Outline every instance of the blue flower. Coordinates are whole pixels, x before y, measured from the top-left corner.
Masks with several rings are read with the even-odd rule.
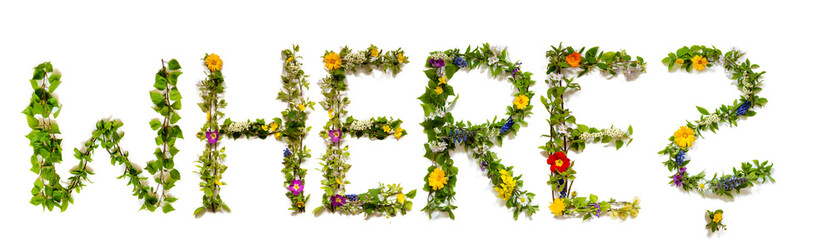
[[[464,68],[468,66],[467,61],[461,57],[455,57],[453,60],[453,64],[461,68]]]
[[[348,194],[344,196],[346,197],[346,198],[351,201],[357,201],[359,199],[358,196],[359,195],[353,194]]]
[[[292,155],[292,152],[287,148],[286,148],[283,153],[284,158],[288,157]]]
[[[748,179],[744,177],[738,177],[733,175],[731,176],[727,176],[720,180],[716,187],[716,188],[726,190],[724,191],[729,191],[735,189],[739,187],[748,181]]]
[[[511,116],[510,116],[502,127],[500,128],[501,134],[504,134],[511,129],[514,123],[514,121]]]
[[[736,113],[739,115],[745,115],[748,111],[749,107],[751,106],[751,102],[747,101],[737,108]]]
[[[682,166],[683,162],[685,159],[685,151],[680,150],[676,156],[675,157],[676,163],[678,166]]]
[[[558,181],[558,185],[562,187],[562,190],[559,192],[560,198],[566,198],[567,196],[567,189],[565,185],[565,180],[563,179],[559,179]]]
[[[519,68],[522,63],[523,62],[518,62],[512,72],[512,76],[515,77],[517,73],[518,71],[519,73],[520,68]]]

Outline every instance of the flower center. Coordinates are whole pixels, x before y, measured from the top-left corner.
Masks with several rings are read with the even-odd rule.
[[[212,139],[217,138],[217,137],[216,133],[213,133],[210,135]]]
[[[299,189],[299,185],[298,184],[294,184],[296,185],[293,185],[293,189],[297,191]]]
[[[560,159],[559,159],[555,161],[555,164],[557,167],[561,167],[563,165],[563,161]]]

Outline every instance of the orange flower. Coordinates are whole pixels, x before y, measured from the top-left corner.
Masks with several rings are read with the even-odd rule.
[[[582,59],[581,55],[577,52],[573,52],[573,53],[567,56],[566,59],[567,63],[572,67],[578,67]]]

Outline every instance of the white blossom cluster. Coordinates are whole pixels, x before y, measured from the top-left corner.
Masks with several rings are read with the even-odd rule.
[[[474,148],[473,150],[476,154],[480,155],[484,155],[489,149],[489,148],[486,144],[479,146]]]
[[[490,49],[495,55],[499,55],[502,51],[509,49],[507,48],[509,47],[501,46],[494,45],[490,47]]]
[[[444,142],[435,141],[431,141],[430,143],[429,141],[429,148],[430,148],[432,152],[436,153],[441,152],[446,150],[448,144]]]
[[[701,121],[700,120],[699,125],[703,126],[707,126],[711,125],[711,124],[719,121],[720,120],[718,116],[715,113],[704,118],[705,119]]]
[[[582,140],[586,141],[592,139],[599,138],[605,136],[609,136],[613,138],[620,138],[626,136],[627,134],[623,131],[619,129],[613,128],[609,128],[611,129],[604,129],[599,132],[593,133],[585,132],[583,133],[578,137]]]
[[[355,64],[360,64],[364,63],[367,59],[366,55],[360,52],[356,53],[350,53],[346,55],[343,59],[344,62]]]
[[[496,128],[486,128],[483,133],[486,137],[491,138],[497,137],[500,133],[498,129]]]
[[[430,58],[435,59],[441,59],[446,62],[448,62],[452,61],[452,58],[446,55],[445,53],[441,52],[436,52],[432,54],[431,53]]]
[[[293,79],[300,78],[299,73],[301,69],[302,64],[294,61],[285,64],[286,74],[288,78]]]
[[[244,121],[246,122],[232,122],[226,130],[230,132],[242,132],[249,129],[251,122],[248,120]]]
[[[753,90],[755,86],[752,84],[751,80],[748,75],[748,73],[744,72],[740,79],[742,80],[740,81],[742,86],[741,91],[744,95],[744,99],[750,99],[753,94],[754,94],[754,90]]]
[[[358,121],[351,123],[351,125],[347,128],[353,131],[363,131],[369,129],[373,123],[373,121],[369,120],[361,120],[363,121]]]

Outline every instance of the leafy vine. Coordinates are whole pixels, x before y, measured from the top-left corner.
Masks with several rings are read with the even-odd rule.
[[[567,156],[569,150],[580,152],[584,150],[587,143],[614,143],[617,150],[632,141],[633,128],[629,126],[627,132],[613,127],[605,129],[599,129],[576,123],[576,118],[569,109],[565,107],[565,94],[573,93],[582,89],[575,80],[593,69],[598,69],[603,73],[613,76],[622,74],[629,78],[634,78],[641,72],[645,72],[645,62],[640,56],[635,59],[623,50],[615,52],[599,52],[597,46],[589,49],[582,48],[577,51],[571,47],[564,47],[560,45],[548,51],[546,55],[549,61],[547,71],[548,77],[546,81],[549,88],[546,95],[541,97],[541,102],[547,110],[550,116],[547,120],[550,130],[548,134],[542,135],[548,138],[546,144],[539,147],[547,160],[549,166],[550,178],[547,183],[552,187],[552,201],[549,207],[550,211],[556,216],[583,216],[584,220],[607,213],[613,218],[620,217],[623,221],[629,216],[636,217],[640,208],[636,199],[631,202],[611,200],[601,202],[596,195],[591,194],[587,197],[577,197],[577,192],[572,192],[572,185],[576,179],[575,162],[570,160]],[[580,69],[576,77],[565,77],[568,71]]]
[[[531,79],[532,73],[521,71],[521,62],[509,62],[506,49],[492,47],[487,43],[473,49],[469,46],[464,53],[457,49],[434,52],[427,58],[424,71],[429,80],[424,94],[419,97],[426,119],[421,123],[428,138],[425,148],[426,152],[424,156],[432,162],[425,179],[424,190],[428,192],[428,204],[421,210],[427,212],[430,219],[435,211],[446,212],[451,219],[455,218],[453,210],[457,208],[453,203],[456,193],[454,189],[457,180],[458,168],[454,166],[450,154],[457,146],[463,146],[467,150],[472,150],[481,167],[493,185],[498,197],[505,202],[506,207],[513,210],[513,216],[516,220],[523,211],[529,217],[538,210],[538,206],[532,204],[534,193],[522,190],[523,182],[520,175],[514,175],[513,167],[503,165],[498,157],[490,149],[496,142],[499,146],[507,134],[517,134],[521,124],[526,125],[525,118],[531,114],[532,105],[528,102],[535,94],[528,89],[535,82]],[[469,122],[455,121],[449,109],[457,99],[452,86],[448,84],[455,73],[462,69],[471,70],[480,67],[488,70],[492,77],[506,76],[517,90],[513,103],[507,106],[506,119],[488,121],[482,124],[473,125]]]
[[[158,160],[148,162],[146,169],[153,169],[160,172],[154,176],[159,185],[155,188],[149,186],[145,177],[141,177],[142,169],[136,168],[136,164],[129,161],[128,152],[123,150],[119,144],[124,134],[118,130],[124,124],[119,121],[111,121],[99,120],[90,138],[81,149],[74,149],[74,157],[79,160],[79,164],[71,170],[71,175],[67,188],[60,184],[61,177],[54,171],[55,164],[62,162],[60,130],[55,120],[60,112],[61,106],[54,94],[61,81],[61,75],[49,61],[36,66],[31,83],[34,90],[30,103],[23,112],[27,117],[27,122],[32,131],[27,136],[33,149],[31,161],[33,166],[31,170],[39,175],[31,192],[33,196],[30,203],[51,210],[57,206],[64,212],[72,201],[72,191],[79,193],[89,180],[89,175],[95,174],[87,165],[94,160],[90,157],[95,149],[102,146],[110,155],[112,165],[119,164],[125,167],[124,172],[117,178],[126,178],[133,187],[133,195],[144,201],[141,208],[152,212],[161,206],[165,214],[175,209],[171,204],[177,200],[168,191],[180,177],[179,172],[173,168],[173,156],[177,151],[173,146],[175,141],[168,138],[182,137],[178,126],[170,126],[180,118],[173,110],[178,110],[180,105],[179,100],[173,100],[175,104],[170,104],[170,95],[175,89],[175,83],[181,71],[177,61],[173,58],[166,67],[163,60],[163,67],[157,74],[155,88],[164,87],[165,92],[151,92],[151,97],[158,112],[165,108],[165,129],[157,119],[158,126],[151,120],[151,127],[159,131],[158,144],[162,145],[161,140],[165,141],[163,148],[170,146],[170,150],[157,149],[156,153]]]
[[[209,70],[205,79],[196,84],[201,93],[202,102],[197,103],[201,110],[206,113],[206,121],[199,133],[195,134],[198,139],[206,141],[205,149],[202,154],[196,162],[200,163],[198,173],[202,181],[200,187],[204,194],[202,198],[202,206],[197,208],[193,214],[196,216],[200,216],[206,212],[230,212],[230,208],[222,199],[220,195],[221,186],[226,184],[222,181],[222,174],[229,168],[224,163],[226,157],[225,148],[219,148],[221,136],[219,131],[220,127],[217,121],[225,115],[221,109],[227,106],[227,102],[222,98],[225,89],[224,82],[224,78],[222,74],[222,60],[217,54],[205,54],[203,61],[205,67]]]
[[[772,164],[767,161],[762,163],[753,159],[753,163],[743,162],[740,169],[733,168],[731,174],[714,175],[709,181],[704,171],[697,174],[689,174],[686,166],[690,161],[688,152],[697,138],[702,138],[704,131],[709,130],[716,133],[720,123],[726,123],[730,126],[737,126],[737,121],[742,118],[755,116],[757,112],[750,110],[756,107],[762,107],[768,102],[766,98],[759,97],[757,93],[762,89],[760,85],[762,81],[761,76],[767,72],[754,72],[760,66],[750,63],[749,59],[742,60],[745,53],[734,48],[722,55],[722,51],[714,47],[707,47],[703,45],[694,45],[690,47],[685,46],[670,54],[661,61],[667,65],[670,72],[677,67],[691,73],[692,69],[701,71],[714,66],[714,63],[722,64],[724,69],[731,79],[735,80],[742,95],[730,105],[723,105],[711,112],[704,108],[697,106],[698,111],[702,114],[699,120],[693,122],[687,121],[686,125],[682,126],[669,138],[670,142],[659,154],[668,156],[668,160],[663,163],[673,175],[669,177],[669,183],[688,191],[696,191],[702,195],[708,192],[721,196],[733,198],[732,191],[739,193],[741,189],[751,187],[758,183],[764,183],[768,180],[774,182],[772,175]]]
[[[348,133],[357,138],[366,135],[371,138],[383,139],[391,135],[398,139],[408,134],[401,126],[401,120],[383,117],[372,118],[368,120],[358,121],[349,116],[346,121],[341,120],[347,114],[346,107],[350,102],[344,93],[348,88],[346,81],[347,74],[376,69],[383,71],[390,69],[394,76],[401,71],[401,65],[409,62],[401,49],[385,52],[371,44],[367,49],[355,52],[344,46],[339,52],[331,51],[325,51],[323,58],[329,75],[319,81],[325,100],[320,103],[323,108],[328,111],[329,119],[319,134],[325,141],[327,149],[323,156],[320,170],[324,175],[322,182],[325,193],[322,197],[322,205],[314,210],[314,214],[321,214],[325,209],[331,212],[336,211],[349,214],[364,213],[366,217],[375,214],[384,214],[388,217],[395,216],[399,213],[406,214],[412,207],[412,200],[416,194],[416,189],[405,194],[399,184],[382,184],[377,188],[370,189],[364,193],[356,194],[346,194],[346,184],[351,184],[346,179],[347,172],[352,166],[346,162],[349,155],[348,146],[342,146],[344,134]]]

